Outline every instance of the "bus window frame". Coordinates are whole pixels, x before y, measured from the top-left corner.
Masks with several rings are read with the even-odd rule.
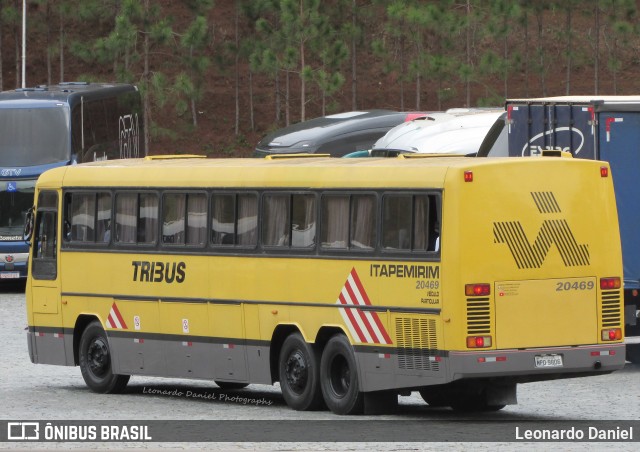
[[[111,233],[113,228],[113,216],[114,204],[113,197],[114,195],[112,190],[101,189],[89,190],[84,188],[79,190],[72,189],[63,191],[63,209],[62,213],[63,223],[63,230],[61,235],[62,241],[62,248],[108,248],[112,241]],[[94,221],[94,241],[75,240],[69,235],[72,227],[73,197],[76,195],[93,195],[94,207],[93,217]],[[100,195],[109,195],[111,202],[111,213],[108,222],[109,226],[108,230],[110,235],[108,240],[100,239],[98,235],[99,230],[98,226],[99,198]]]
[[[442,191],[429,189],[425,190],[385,190],[380,195],[380,209],[379,216],[380,222],[379,229],[379,239],[378,248],[381,255],[385,256],[392,256],[400,258],[428,258],[439,257],[442,244]],[[388,249],[384,248],[383,238],[384,230],[384,206],[385,198],[389,196],[411,196],[412,202],[412,229],[415,216],[414,210],[415,208],[414,202],[416,196],[420,196],[435,197],[435,207],[438,217],[436,220],[438,244],[436,250],[419,250],[413,249],[413,243],[409,249]],[[410,240],[413,242],[413,232]],[[427,241],[432,242],[429,236]]]
[[[319,224],[320,219],[319,204],[321,191],[317,190],[312,190],[296,189],[292,190],[284,189],[266,189],[260,192],[258,215],[259,235],[258,242],[261,249],[267,253],[282,254],[316,255],[319,245],[319,233],[320,229]],[[288,245],[265,245],[264,241],[265,229],[266,225],[265,221],[265,197],[271,195],[283,195],[288,197],[289,218],[288,221]],[[314,242],[313,246],[307,247],[301,247],[293,246],[292,241],[292,237],[293,199],[293,195],[312,195],[315,204],[314,208],[315,214],[315,229]]]
[[[44,189],[39,191],[38,196],[38,205],[36,212],[33,237],[32,238],[32,263],[31,273],[34,280],[45,281],[55,281],[58,277],[57,267],[58,265],[58,249],[57,251],[59,232],[59,193],[55,190]],[[53,240],[52,249],[53,257],[43,256],[39,249],[41,242],[41,231],[43,222],[43,218],[53,215],[53,233],[51,240]],[[44,203],[44,195],[51,195],[55,195],[55,205],[53,206]]]
[[[261,192],[257,190],[224,190],[215,189],[207,191],[209,195],[207,203],[208,212],[207,221],[207,246],[215,253],[227,254],[234,253],[248,253],[256,252],[261,245],[261,230],[260,226],[261,220]],[[250,194],[255,197],[257,211],[256,216],[256,243],[251,245],[237,244],[237,237],[234,237],[234,243],[230,244],[214,243],[211,237],[212,230],[211,225],[213,218],[213,209],[211,204],[216,195],[229,195],[233,196],[234,202],[234,236],[237,235],[238,217],[237,209],[238,207],[238,196]]]
[[[116,249],[121,250],[155,250],[159,249],[160,238],[161,234],[160,223],[160,215],[161,211],[160,207],[162,190],[145,189],[119,188],[113,191],[112,226],[111,242]],[[117,214],[117,197],[122,194],[133,194],[137,196],[136,213],[136,229],[135,233],[136,239],[134,242],[126,242],[118,241],[115,233],[117,226],[116,222]],[[158,216],[156,219],[155,231],[156,231],[155,241],[153,243],[147,242],[142,242],[138,241],[138,232],[140,217],[140,196],[147,194],[154,194],[158,201]]]
[[[209,243],[209,229],[210,207],[210,202],[211,198],[210,193],[205,190],[201,189],[180,190],[175,188],[160,191],[158,211],[159,215],[158,220],[158,244],[160,248],[174,251],[177,250],[196,250],[206,248]],[[184,243],[172,243],[164,242],[163,238],[163,234],[165,195],[185,195],[184,224]],[[203,195],[205,199],[205,210],[206,220],[205,229],[205,237],[203,241],[197,244],[191,244],[187,243],[188,235],[188,201],[189,197],[194,195]],[[136,241],[136,246],[140,245]]]
[[[347,196],[349,199],[349,208],[348,229],[347,233],[348,245],[343,248],[322,246],[322,235],[319,236],[317,248],[320,255],[327,256],[352,256],[355,258],[365,257],[370,258],[379,255],[380,247],[380,217],[381,201],[380,197],[381,193],[377,191],[356,189],[352,190],[339,189],[337,190],[323,190],[319,191],[320,199],[318,206],[319,212],[318,216],[319,230],[323,232],[324,219],[322,205],[323,199],[327,196]],[[374,244],[371,249],[351,247],[351,222],[352,196],[373,196],[375,201],[375,214],[376,224],[374,228],[375,233]]]

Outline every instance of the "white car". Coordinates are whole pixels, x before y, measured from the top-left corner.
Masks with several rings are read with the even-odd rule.
[[[494,108],[486,109],[469,109],[458,108],[450,109],[445,112],[430,113],[394,127],[375,143],[370,152],[370,156],[393,156],[403,153],[453,154],[466,155],[475,155],[489,130],[504,111],[503,109]]]

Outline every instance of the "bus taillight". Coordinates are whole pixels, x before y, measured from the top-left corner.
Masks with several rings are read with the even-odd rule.
[[[468,336],[466,340],[467,348],[484,348],[491,347],[492,341],[491,336]]]
[[[603,341],[608,341],[621,340],[622,336],[622,332],[621,328],[614,328],[610,329],[606,329],[602,330],[601,335]]]
[[[618,277],[610,277],[606,278],[601,278],[600,281],[600,287],[602,290],[606,290],[619,289],[621,286],[621,279]]]
[[[490,295],[490,284],[480,283],[482,284],[465,284],[465,292],[466,296],[486,296]]]

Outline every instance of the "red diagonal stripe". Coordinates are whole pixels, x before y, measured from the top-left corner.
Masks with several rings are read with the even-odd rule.
[[[360,340],[360,342],[366,342],[366,338],[362,332],[352,313],[351,314],[351,309],[344,309],[344,310],[348,317],[351,324],[355,330]],[[346,305],[348,305],[341,292],[339,298],[341,304]]]
[[[367,330],[374,341],[374,343],[379,343],[377,336],[370,323],[368,318],[366,316],[365,312],[357,308],[357,312],[365,325]],[[345,288],[354,304],[358,304],[357,299],[352,287],[347,280],[347,284],[345,284]]]
[[[354,281],[366,305],[372,305],[365,290],[360,280],[354,267],[351,272]],[[372,312],[372,316],[378,328],[383,336],[387,344],[393,343],[390,338],[376,312]]]
[[[383,336],[385,341],[387,344],[391,344],[392,342],[378,315],[376,312],[371,312],[373,318],[377,325],[379,330]]]
[[[361,295],[365,304],[367,305],[371,305],[371,303],[365,290],[359,278],[355,269],[354,267],[351,272],[351,275],[355,283],[357,288]]]
[[[126,324],[119,311],[116,304],[114,303],[112,307],[113,311],[115,314],[119,322],[122,326],[123,329],[128,329]]]

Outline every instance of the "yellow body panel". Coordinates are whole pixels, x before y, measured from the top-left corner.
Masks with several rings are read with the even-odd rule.
[[[28,278],[27,301],[29,325],[74,328],[80,315],[95,315],[108,331],[113,329],[106,322],[115,304],[129,331],[160,335],[269,342],[278,326],[295,326],[307,341],[315,342],[322,327],[336,327],[344,331],[353,345],[362,345],[346,321],[346,311],[334,308],[350,274],[355,271],[389,342],[367,346],[390,350],[396,347],[450,351],[468,351],[466,340],[477,312],[481,312],[494,349],[595,344],[601,342],[602,292],[597,284],[601,277],[622,277],[622,265],[612,178],[600,176],[600,162],[553,158],[510,159],[431,158],[427,159],[348,159],[306,158],[262,160],[256,159],[148,159],[101,162],[51,170],[41,176],[37,189],[86,189],[129,187],[212,190],[233,188],[263,190],[294,188],[298,190],[430,190],[442,193],[441,253],[435,256],[406,260],[377,253],[357,258],[313,255],[226,254],[207,248],[201,252],[121,252],[114,246],[107,252],[58,250],[59,278],[39,288],[40,282]],[[181,268],[184,278],[168,283],[141,280],[136,262],[145,262],[164,268]],[[465,284],[489,283],[492,293],[480,300],[465,295]],[[590,282],[590,289],[556,292],[558,282]],[[465,183],[465,172],[473,172],[473,181]],[[500,295],[509,286],[509,296]],[[62,292],[61,307],[56,304]]]

